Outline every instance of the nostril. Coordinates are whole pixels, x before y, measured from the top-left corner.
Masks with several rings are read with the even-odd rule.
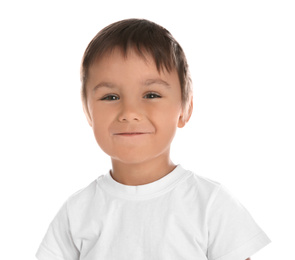
[[[123,106],[118,116],[118,120],[123,122],[136,121],[140,121],[142,117],[142,116],[139,109],[134,104],[130,105],[130,103],[127,107],[127,105]]]
[[[122,116],[124,117],[119,117],[119,121],[129,122],[130,121],[140,121],[140,118],[138,117],[126,117]]]

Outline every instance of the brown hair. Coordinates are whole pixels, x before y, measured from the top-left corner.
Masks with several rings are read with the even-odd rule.
[[[144,19],[126,19],[109,25],[100,31],[98,33],[92,40],[87,47],[82,58],[81,73],[81,79],[82,85],[81,94],[82,100],[87,110],[87,95],[86,88],[89,69],[92,64],[98,59],[115,48],[120,47],[125,57],[126,57],[129,49],[132,48],[137,51],[140,56],[144,57],[143,51],[145,51],[152,56],[156,64],[158,71],[166,69],[169,73],[172,69],[176,69],[179,77],[181,88],[182,103],[183,107],[187,106],[192,95],[192,90],[191,81],[187,61],[184,52],[179,44],[170,33],[169,31],[159,25]]]

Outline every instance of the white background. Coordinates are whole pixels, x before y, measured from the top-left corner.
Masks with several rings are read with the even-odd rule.
[[[6,1],[0,5],[1,46],[0,51],[0,119],[1,125],[0,146],[1,158],[0,169],[1,177],[0,190],[1,210],[0,235],[1,259],[32,259],[52,219],[62,204],[71,194],[87,185],[110,168],[110,160],[100,150],[83,114],[80,98],[79,66],[86,46],[98,31],[110,23],[127,18],[145,18],[160,24],[168,29],[181,44],[187,56],[194,84],[194,112],[191,120],[185,128],[178,131],[172,147],[172,160],[204,176],[222,183],[240,200],[271,239],[272,243],[251,258],[259,260],[294,258],[295,206],[294,176],[295,172],[295,47],[295,10],[293,1],[237,1],[86,1]]]

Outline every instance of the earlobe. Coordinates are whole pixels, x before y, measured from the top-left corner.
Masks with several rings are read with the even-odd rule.
[[[183,115],[184,114],[180,115],[178,122],[178,128],[183,128],[185,125],[186,123]]]
[[[193,99],[191,96],[191,101],[189,103],[188,107],[186,107],[180,116],[178,122],[178,126],[179,128],[183,128],[189,120],[192,114],[193,108]]]

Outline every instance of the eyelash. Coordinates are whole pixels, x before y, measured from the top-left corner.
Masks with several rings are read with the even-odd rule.
[[[107,95],[100,99],[100,100],[104,100],[111,101],[117,100],[120,98],[118,96],[113,94],[108,94],[110,95]]]
[[[154,92],[150,92],[150,93],[145,94],[144,98],[148,99],[147,96],[150,96],[150,97],[150,99],[159,98],[160,98],[162,97],[158,94]],[[151,97],[151,96],[155,96],[153,97]]]
[[[100,99],[100,100],[113,101],[121,99],[119,97],[119,96],[113,94],[109,94],[107,95]],[[161,97],[159,94],[152,92],[145,94],[143,98],[148,99],[162,98]]]

